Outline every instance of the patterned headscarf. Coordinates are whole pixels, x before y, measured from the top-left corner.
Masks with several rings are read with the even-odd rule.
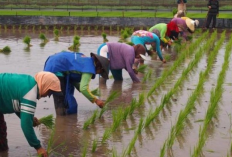
[[[60,82],[58,78],[57,79],[56,75],[50,72],[41,71],[43,72],[39,72],[35,75],[35,79],[37,83],[39,90],[39,95],[40,97],[49,90],[57,92],[61,92]]]

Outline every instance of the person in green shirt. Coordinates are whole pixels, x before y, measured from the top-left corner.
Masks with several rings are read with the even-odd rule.
[[[33,127],[38,125],[38,119],[34,115],[36,109],[37,99],[41,99],[39,98],[49,96],[52,94],[62,95],[59,79],[52,73],[48,72],[39,72],[33,77],[29,75],[24,74],[8,73],[1,73],[0,76],[0,151],[4,151],[8,150],[7,135],[7,131],[6,133],[7,128],[6,123],[4,118],[4,114],[14,113],[20,118],[22,130],[30,146],[35,148],[37,151],[37,153],[45,157],[47,157],[47,153],[45,149],[41,146],[40,142],[37,138],[35,133]]]
[[[63,51],[50,56],[48,58],[45,63],[44,71],[48,71],[53,73],[60,79],[61,87],[63,94],[62,96],[53,96],[56,112],[57,116],[58,115],[76,114],[78,105],[76,100],[73,95],[75,88],[85,96],[90,102],[95,103],[98,107],[102,108],[104,106],[104,102],[91,93],[89,89],[89,84],[92,78],[93,80],[96,74],[100,74],[103,78],[108,79],[109,67],[109,60],[106,58],[96,54],[92,53],[90,58],[81,53],[77,52],[67,52]]]

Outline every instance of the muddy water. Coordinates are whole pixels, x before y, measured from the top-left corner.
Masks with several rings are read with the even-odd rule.
[[[141,117],[146,117],[150,109],[154,109],[160,105],[162,96],[168,92],[173,86],[180,76],[182,71],[194,57],[190,56],[164,83],[155,93],[152,100],[146,101],[145,106],[136,111],[123,122],[118,130],[103,144],[100,142],[105,130],[112,124],[112,115],[111,111],[115,110],[120,106],[128,106],[132,99],[137,97],[142,92],[147,92],[164,70],[170,67],[176,57],[176,53],[172,50],[166,50],[162,53],[172,55],[173,60],[164,65],[160,61],[144,62],[153,69],[152,78],[145,83],[137,84],[133,84],[128,73],[123,71],[124,82],[116,82],[110,78],[105,85],[98,77],[90,82],[90,89],[94,89],[98,87],[101,89],[101,99],[105,100],[111,91],[121,91],[121,96],[109,105],[109,110],[105,112],[103,119],[97,119],[95,123],[86,130],[82,129],[84,122],[92,115],[95,110],[99,110],[97,106],[91,103],[82,95],[77,91],[74,93],[78,103],[78,114],[61,117],[56,117],[54,108],[53,99],[48,97],[40,99],[38,103],[35,116],[39,118],[52,113],[56,118],[55,135],[54,147],[58,146],[54,153],[50,156],[81,156],[83,152],[83,147],[87,145],[87,156],[111,156],[112,148],[117,151],[118,156],[121,156],[133,137],[135,129],[138,124]],[[72,44],[72,38],[76,32],[67,32],[63,31],[58,42],[54,41],[52,32],[46,32],[44,33],[50,41],[44,46],[40,46],[39,32],[25,31],[20,32],[7,30],[1,30],[0,37],[0,49],[8,45],[12,51],[10,54],[0,54],[0,62],[1,60],[0,72],[23,73],[33,75],[37,72],[42,70],[45,61],[49,55],[68,49]],[[171,128],[175,123],[180,110],[184,108],[188,99],[198,82],[200,72],[205,69],[207,57],[205,54],[196,68],[190,73],[190,77],[186,80],[178,93],[173,96],[174,98],[168,106],[164,108],[157,119],[147,128],[142,133],[138,138],[135,144],[135,148],[132,152],[131,156],[139,156],[155,157],[159,155],[164,142],[167,138]],[[225,50],[226,40],[220,51],[211,73],[205,86],[205,92],[200,101],[196,103],[196,109],[193,114],[189,116],[189,120],[184,130],[183,137],[176,140],[171,154],[174,156],[189,156],[197,142],[198,138],[199,129],[203,122],[195,122],[204,118],[208,105],[209,97],[211,88],[215,87],[218,74],[220,72]],[[224,91],[220,107],[219,115],[214,128],[209,137],[207,144],[203,149],[203,156],[211,157],[225,156],[230,149],[231,135],[230,130],[231,130],[232,94],[232,83],[231,79],[232,73],[232,63],[230,63],[230,67],[225,78]],[[0,154],[0,156],[19,157],[32,156],[36,156],[36,151],[29,146],[20,128],[20,122],[17,116],[13,114],[9,114],[5,116],[8,129],[8,133],[9,151]],[[101,32],[82,32],[78,31],[77,35],[81,36],[80,43],[80,51],[88,56],[90,52],[96,52],[98,47],[102,42]],[[45,127],[35,128],[36,133],[42,144],[46,148],[50,137],[50,133]],[[107,32],[107,37],[110,42],[117,42],[120,35],[116,32]],[[26,45],[22,41],[25,35],[30,35],[32,48],[25,49]],[[98,146],[96,152],[91,153],[92,141],[97,138],[99,139]],[[143,79],[143,74],[139,74],[139,78]],[[199,36],[193,36],[195,40]]]

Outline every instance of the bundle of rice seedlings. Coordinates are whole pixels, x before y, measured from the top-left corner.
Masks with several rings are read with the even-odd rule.
[[[9,46],[6,46],[2,49],[0,49],[0,52],[7,53],[11,52],[11,50]]]
[[[138,72],[143,73],[144,73],[146,68],[147,68],[147,65],[146,65],[142,64],[144,65],[140,65],[137,69]]]
[[[52,129],[54,125],[54,119],[52,114],[51,114],[47,116],[45,116],[39,119],[39,123],[45,125],[47,128]]]

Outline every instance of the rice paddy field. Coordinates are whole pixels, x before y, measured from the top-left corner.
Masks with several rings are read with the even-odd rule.
[[[232,46],[232,39],[231,30],[220,29],[210,30],[197,29],[190,41],[175,44],[170,48],[165,48],[162,52],[168,63],[164,64],[155,57],[153,61],[145,61],[146,67],[137,74],[142,83],[133,83],[125,69],[123,73],[124,80],[120,82],[114,81],[111,76],[105,83],[99,76],[90,82],[90,90],[97,89],[100,98],[106,101],[106,107],[101,109],[87,100],[81,93],[75,90],[75,97],[78,103],[78,114],[65,116],[56,116],[52,97],[41,98],[38,102],[35,116],[39,118],[52,114],[55,119],[55,126],[52,131],[42,126],[34,129],[43,146],[48,149],[49,156],[80,157],[122,157],[126,156],[137,157],[145,156],[150,157],[231,157],[232,147],[232,64],[231,60]],[[9,29],[1,27],[0,32],[0,50],[7,46],[12,50],[8,53],[0,53],[0,72],[25,73],[33,76],[38,72],[43,70],[43,66],[48,56],[63,50],[67,51],[74,46],[74,37],[79,36],[78,51],[90,57],[90,52],[96,52],[98,48],[104,41],[102,34],[103,30],[59,30],[57,37],[54,30]],[[20,121],[16,115],[8,114],[4,116],[7,123],[9,151],[0,154],[4,157],[14,157],[37,156],[36,151],[29,146],[20,128]],[[109,42],[130,41],[130,36],[124,36],[122,41],[121,31],[104,30],[105,36]],[[30,42],[26,45],[25,36]]]

